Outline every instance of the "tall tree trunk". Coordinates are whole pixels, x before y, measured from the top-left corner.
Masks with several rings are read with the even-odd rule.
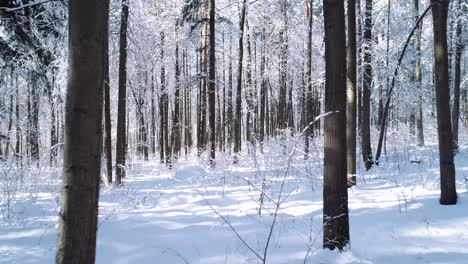
[[[347,134],[347,172],[350,179],[350,185],[356,185],[356,69],[356,0],[348,0],[347,4],[348,6],[348,34],[347,57],[347,116],[346,120]]]
[[[160,54],[160,58],[162,62],[160,72],[160,100],[159,104],[160,124],[159,146],[160,156],[160,163],[166,163],[168,159],[166,153],[168,152],[167,148],[168,144],[166,140],[167,138],[167,127],[166,127],[168,116],[166,110],[167,99],[166,82],[166,76],[164,59],[165,37],[164,31],[161,31],[160,34],[161,45]]]
[[[279,91],[278,114],[278,126],[280,130],[286,129],[288,125],[287,120],[287,71],[288,63],[287,65],[288,54],[287,56],[288,48],[288,41],[287,8],[287,4],[288,4],[286,0],[282,0],[281,5],[281,10],[284,22],[283,21],[283,26],[280,30],[279,35],[279,40],[280,50],[279,55],[280,59],[279,64],[279,83],[280,87]]]
[[[359,136],[362,141],[362,133],[361,129],[362,125],[362,60],[363,52],[362,23],[361,0],[356,0],[357,18],[357,75],[357,80],[356,84],[357,92],[357,125]]]
[[[122,0],[122,8],[120,30],[119,67],[119,80],[118,84],[119,88],[118,95],[118,111],[117,130],[116,153],[116,185],[119,186],[123,183],[121,181],[124,176],[125,178],[126,166],[127,136],[126,130],[127,116],[126,112],[127,88],[127,32],[128,26],[129,4],[129,0]]]
[[[215,0],[210,0],[209,30],[209,45],[210,49],[209,58],[209,106],[210,142],[210,156],[213,163],[214,163],[216,150],[216,57],[215,40],[216,42],[215,33]]]
[[[156,82],[154,78],[155,73],[152,70],[151,75],[151,89],[150,93],[151,101],[151,147],[151,153],[154,155],[156,152],[156,108],[155,103],[155,88]]]
[[[208,65],[209,33],[209,23],[204,22],[202,27],[201,38],[201,46],[200,63],[201,77],[200,95],[199,106],[199,120],[197,123],[199,131],[198,142],[198,154],[200,155],[206,151],[207,141],[209,138],[207,123],[207,115],[208,101],[207,96],[209,96],[208,91]],[[209,13],[209,1],[203,1],[203,12]]]
[[[460,96],[461,74],[461,57],[463,48],[462,29],[462,25],[461,10],[463,10],[462,1],[463,0],[459,0],[458,3],[459,16],[457,18],[457,25],[455,39],[455,51],[454,74],[454,79],[453,104],[452,119],[453,141],[453,147],[455,154],[458,150],[458,134],[460,111]]]
[[[265,69],[266,65],[266,55],[265,28],[263,28],[261,37],[262,45],[260,69],[261,80],[260,97],[260,108],[259,133],[260,151],[263,152],[263,143],[265,138],[266,114],[266,104],[268,94],[267,93],[267,86]]]
[[[371,147],[370,124],[370,103],[371,99],[372,77],[372,24],[372,4],[373,0],[366,0],[364,30],[363,43],[365,46],[364,50],[363,67],[364,72],[362,88],[362,115],[361,134],[362,154],[363,160],[365,164],[366,170],[370,169],[373,163]]]
[[[415,33],[414,43],[416,52],[415,61],[415,81],[417,94],[416,103],[415,119],[417,144],[419,146],[423,146],[424,144],[423,116],[423,100],[422,93],[423,95],[422,86],[421,59],[421,27],[420,25]],[[417,23],[419,16],[419,0],[414,0],[414,22]]]
[[[346,46],[344,1],[330,0],[323,0],[325,32],[325,47],[326,75],[325,100],[325,113],[329,113],[324,122],[324,165],[323,206],[323,228],[324,236],[323,247],[333,250],[337,248],[341,251],[346,247],[349,241],[349,227],[347,181],[346,168]]]
[[[12,95],[10,95],[9,108],[8,127],[6,136],[6,140],[4,157],[8,160],[10,148],[11,142],[10,144],[11,140],[10,138],[13,124],[13,106],[14,96]],[[9,77],[12,78],[12,77],[13,76]]]
[[[109,2],[105,0],[101,1],[87,0],[72,0],[68,2],[69,12],[69,77],[67,86],[66,109],[64,172],[62,183],[61,206],[59,218],[56,260],[56,264],[91,264],[95,262],[96,237],[98,213],[99,182],[101,161],[102,141],[103,90],[105,81],[106,41],[108,34],[108,22]]]
[[[447,35],[447,29],[448,1],[431,0],[432,7],[434,34],[435,77],[437,112],[438,135],[439,145],[440,171],[441,197],[440,198],[440,204],[445,205],[456,204],[457,200],[455,177],[455,168],[452,150],[452,131],[450,115],[450,100],[448,70]]]
[[[23,157],[21,149],[22,133],[22,131],[20,121],[20,112],[19,91],[18,78],[16,75],[16,82],[15,95],[16,99],[15,106],[15,119],[16,133],[15,154],[16,159],[19,160],[19,161],[22,166],[22,161]]]
[[[313,0],[308,0],[308,24],[307,51],[305,77],[305,84],[306,88],[305,97],[305,103],[304,107],[307,109],[304,111],[305,127],[305,158],[308,158],[309,154],[309,141],[312,134],[313,136],[313,123],[311,126],[311,123],[315,117],[315,114],[313,110],[313,100],[312,75],[312,40],[313,18]]]
[[[238,56],[237,79],[237,84],[236,107],[235,115],[234,136],[234,149],[235,155],[234,162],[238,161],[241,151],[241,143],[242,145],[241,137],[242,105],[242,81],[243,59],[243,55],[244,51],[243,46],[243,41],[245,20],[246,14],[247,0],[243,0],[243,3],[240,15],[239,25],[240,31],[238,49]]]
[[[231,152],[231,147],[234,140],[234,131],[233,108],[233,57],[232,48],[233,44],[232,37],[232,33],[230,33],[229,55],[228,76],[228,85],[227,106],[227,117],[228,135],[228,147]]]
[[[53,97],[53,93],[55,88],[55,72],[56,71],[52,70],[52,82],[48,90],[48,94],[50,106],[50,157],[49,162],[50,166],[53,166],[56,162],[56,146],[58,142],[57,138],[56,119],[56,103]]]
[[[110,87],[109,64],[109,41],[106,37],[106,48],[105,71],[104,96],[104,129],[105,127],[104,136],[104,144],[106,160],[106,164],[107,180],[109,184],[113,182],[112,163],[112,147],[111,124],[111,116],[110,93]]]
[[[181,123],[180,98],[180,73],[179,52],[179,48],[178,39],[176,39],[175,50],[175,84],[174,105],[174,109],[172,126],[171,141],[172,156],[175,161],[180,156],[181,145],[181,131],[182,127]],[[178,38],[178,22],[176,22],[176,38]]]

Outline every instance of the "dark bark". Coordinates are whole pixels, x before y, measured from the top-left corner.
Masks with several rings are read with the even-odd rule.
[[[463,47],[462,48],[463,43],[462,34],[462,18],[460,18],[461,12],[457,19],[457,26],[455,36],[455,50],[454,73],[454,78],[453,101],[452,120],[453,142],[453,147],[455,154],[458,150],[458,135],[460,112],[460,96],[461,74],[461,58]],[[460,11],[463,9],[462,4],[462,0],[458,0],[458,10]]]
[[[259,135],[260,151],[264,152],[263,151],[263,143],[265,139],[266,114],[266,110],[267,90],[266,75],[265,71],[266,63],[266,50],[265,45],[266,47],[265,36],[265,28],[263,28],[261,37],[262,45],[260,68],[261,81],[260,96],[260,106],[259,129]]]
[[[434,32],[434,45],[435,67],[435,82],[437,109],[437,116],[440,166],[440,177],[441,191],[440,204],[445,205],[456,204],[457,200],[455,177],[455,168],[452,150],[452,132],[450,110],[450,102],[449,81],[447,43],[447,27],[448,1],[431,0],[432,8]]]
[[[59,215],[56,264],[92,264],[95,260],[96,237],[98,214],[99,180],[101,162],[102,140],[103,91],[105,78],[106,43],[108,22],[106,18],[109,11],[109,2],[105,0],[101,1],[85,0],[72,0],[68,2],[69,12],[69,77],[67,86],[65,140],[65,149],[61,201],[61,209]]]
[[[347,120],[346,124],[347,130],[347,172],[350,179],[349,181],[351,185],[356,185],[356,70],[357,72],[356,63],[356,4],[355,0],[348,0],[347,4],[348,6],[348,15],[347,19],[348,23],[348,34],[347,57]]]
[[[346,43],[345,26],[344,1],[334,0],[323,0],[325,32],[325,58],[326,66],[325,109],[326,116],[324,122],[324,168],[323,211],[323,247],[333,250],[336,248],[341,251],[346,247],[349,242],[349,227],[348,204],[346,162]]]
[[[210,156],[213,163],[215,159],[216,147],[216,53],[215,44],[216,46],[215,31],[215,0],[210,0],[209,30],[209,45],[210,49],[209,56],[209,116],[210,132],[209,130],[210,138]]]
[[[242,81],[243,59],[243,55],[244,51],[243,47],[244,27],[246,14],[247,0],[243,0],[243,3],[240,15],[239,25],[240,31],[238,46],[238,56],[237,79],[237,84],[236,107],[235,113],[234,136],[234,148],[235,156],[234,160],[236,163],[238,159],[241,152],[241,145],[242,143],[241,138],[242,108]]]
[[[175,82],[174,105],[174,109],[172,126],[171,141],[172,156],[175,161],[179,157],[181,149],[182,132],[181,115],[181,109],[180,104],[181,100],[180,91],[180,72],[179,51],[179,47],[178,40],[176,39],[175,54]],[[178,22],[176,22],[176,38],[177,38],[178,34]]]
[[[129,4],[129,0],[122,0],[122,8],[120,30],[119,65],[118,98],[118,111],[117,130],[116,153],[116,185],[121,185],[122,178],[125,177],[126,167],[127,133],[126,134],[127,112],[126,108],[127,94],[127,34],[128,24]]]
[[[371,99],[372,77],[372,29],[372,4],[373,0],[366,0],[365,13],[365,18],[363,39],[363,43],[365,46],[363,52],[363,70],[362,99],[362,112],[361,135],[361,143],[362,155],[366,170],[368,170],[372,167],[373,161],[371,148],[370,123],[370,103]]]
[[[312,75],[312,44],[313,10],[313,0],[308,0],[308,24],[307,51],[305,77],[305,86],[306,90],[305,93],[305,97],[304,108],[306,109],[304,112],[305,138],[305,158],[308,158],[309,154],[309,142],[310,138],[313,134],[313,124],[311,124],[312,120],[315,118],[313,108],[314,107],[313,100]]]
[[[418,146],[423,146],[424,144],[423,116],[423,100],[422,93],[423,95],[422,86],[422,82],[421,59],[421,26],[418,26],[417,30],[415,34],[414,42],[415,48],[415,76],[414,74],[417,97],[416,95],[415,123],[416,131],[416,140]],[[419,0],[414,0],[414,20],[416,24],[419,17]]]

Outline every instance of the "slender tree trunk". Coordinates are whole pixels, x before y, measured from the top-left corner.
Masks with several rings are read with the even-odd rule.
[[[216,150],[216,51],[215,46],[216,42],[215,33],[215,0],[210,0],[209,30],[209,44],[210,48],[209,59],[209,106],[210,142],[210,156],[213,163],[214,163]]]
[[[232,33],[230,33],[229,57],[228,74],[228,81],[227,112],[227,116],[228,136],[228,147],[231,152],[232,141],[233,142],[234,140],[234,134],[233,105],[233,57],[232,48],[233,44],[232,37]]]
[[[161,46],[160,55],[162,62],[160,72],[160,100],[159,104],[160,124],[159,146],[160,156],[160,162],[165,163],[168,157],[166,155],[167,150],[166,149],[167,145],[166,140],[166,136],[167,132],[166,127],[166,121],[167,119],[165,107],[166,103],[166,98],[167,96],[165,75],[166,75],[164,63],[165,34],[162,30],[160,33]]]
[[[356,0],[348,0],[347,4],[348,6],[348,34],[347,57],[347,123],[347,164],[347,171],[350,185],[356,185],[356,70],[357,72],[356,65]]]
[[[265,32],[265,28],[263,28],[261,37],[262,45],[260,69],[261,80],[260,103],[259,138],[260,146],[260,150],[263,154],[263,144],[265,137],[265,127],[266,121],[265,123],[266,111],[267,89],[266,77],[265,73],[266,61],[265,55],[266,51]]]
[[[245,20],[246,14],[247,0],[243,0],[243,5],[241,11],[239,23],[240,32],[238,50],[238,56],[237,79],[237,84],[236,107],[235,115],[234,136],[234,149],[235,155],[234,162],[238,161],[241,151],[241,143],[242,145],[241,137],[242,105],[242,81],[243,59],[243,55],[244,51],[243,46],[243,41]]]
[[[313,0],[308,0],[308,24],[307,51],[305,77],[305,84],[306,88],[305,95],[305,104],[304,106],[306,110],[304,111],[305,127],[305,158],[307,159],[309,156],[309,142],[310,138],[313,133],[313,124],[311,125],[312,120],[315,118],[315,114],[313,110],[313,100],[312,75],[312,40],[313,18]]]
[[[127,116],[126,112],[127,88],[127,34],[128,24],[129,4],[129,0],[122,0],[122,8],[120,30],[119,66],[119,77],[118,108],[117,132],[116,151],[116,185],[119,186],[122,184],[122,178],[125,177],[126,167],[125,163],[126,163],[127,138],[126,131]]]
[[[452,131],[450,115],[450,95],[449,90],[447,40],[447,27],[448,1],[431,0],[433,17],[434,35],[435,76],[437,111],[438,134],[439,144],[440,172],[441,190],[440,204],[445,205],[456,204],[457,200],[455,177],[455,168],[452,150]]]
[[[16,75],[16,82],[15,95],[16,99],[15,108],[15,116],[16,134],[15,155],[16,159],[19,160],[19,161],[22,166],[22,157],[23,157],[21,149],[22,133],[22,131],[20,121],[20,112],[19,91],[18,78]]]
[[[458,133],[460,113],[460,96],[461,74],[461,58],[463,45],[462,32],[462,26],[461,9],[463,11],[462,0],[458,0],[458,5],[459,15],[457,19],[457,25],[455,39],[455,51],[454,74],[454,84],[453,99],[454,97],[453,104],[452,119],[453,141],[453,147],[455,154],[458,150]]]
[[[423,95],[422,86],[421,59],[421,26],[419,26],[415,34],[414,42],[416,54],[415,59],[415,81],[417,94],[416,101],[416,111],[415,113],[416,131],[417,146],[423,146],[424,144],[423,116],[423,100],[422,93]],[[414,20],[416,24],[419,17],[419,0],[414,0]]]
[[[324,163],[323,216],[323,230],[324,234],[323,247],[333,250],[336,248],[341,251],[346,247],[349,241],[349,228],[348,205],[346,165],[346,46],[344,1],[330,0],[323,0],[325,32],[326,79],[325,96],[325,113],[330,113],[325,117],[324,126]]]
[[[361,0],[356,0],[357,18],[357,75],[357,81],[356,85],[357,91],[357,124],[359,135],[362,142],[362,133],[361,129],[362,125],[362,58],[363,52],[362,48],[363,44],[362,31],[362,17],[361,4]]]
[[[106,51],[105,70],[104,97],[104,125],[105,129],[104,136],[105,145],[104,146],[105,150],[106,162],[107,180],[109,184],[113,182],[112,167],[112,147],[111,124],[111,116],[110,93],[110,87],[109,64],[109,41],[106,37]]]
[[[181,102],[180,95],[180,73],[179,52],[179,48],[178,39],[176,39],[175,54],[175,83],[174,106],[174,110],[172,126],[171,141],[172,156],[175,161],[179,157],[181,148],[181,132],[182,126],[181,121],[180,100]],[[176,38],[178,38],[178,22],[176,22]]]
[[[155,88],[156,82],[154,78],[155,73],[151,71],[151,92],[150,90],[151,96],[151,145],[151,151],[153,155],[156,153],[156,119],[155,92]]]
[[[364,72],[362,88],[362,107],[361,142],[362,154],[363,160],[365,164],[366,170],[370,169],[373,163],[372,153],[371,149],[370,122],[370,103],[371,99],[372,77],[372,8],[372,4],[373,0],[366,0],[365,15],[365,23],[363,42],[365,46],[364,51],[364,55],[363,64]]]
[[[11,142],[10,138],[13,124],[13,108],[14,96],[12,95],[10,95],[9,108],[8,127],[6,136],[6,140],[4,157],[8,160],[10,148]]]
[[[50,158],[49,162],[50,166],[53,166],[56,162],[56,145],[58,142],[57,138],[56,119],[56,106],[55,101],[53,97],[53,93],[55,88],[55,72],[56,71],[52,70],[52,82],[48,90],[48,94],[50,106],[50,139]]]
[[[288,49],[288,40],[287,33],[288,35],[287,14],[287,1],[283,0],[281,4],[282,14],[284,22],[283,23],[283,27],[279,33],[279,40],[280,50],[279,55],[280,59],[279,64],[279,81],[280,87],[279,91],[278,114],[278,126],[280,130],[284,130],[288,127],[287,118],[287,68],[288,66],[287,61],[288,57],[287,53]]]
[[[56,264],[91,264],[95,262],[96,235],[97,230],[99,186],[102,144],[102,113],[103,91],[105,79],[106,41],[108,30],[108,22],[109,2],[105,0],[101,1],[85,0],[72,0],[68,2],[69,12],[69,76],[67,88],[64,169],[64,174],[62,183],[61,206],[59,217]]]

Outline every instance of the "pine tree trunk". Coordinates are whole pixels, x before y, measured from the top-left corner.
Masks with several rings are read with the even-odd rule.
[[[127,35],[129,7],[129,0],[122,0],[122,8],[120,30],[119,64],[119,79],[118,84],[119,88],[118,95],[118,111],[117,130],[116,153],[116,185],[119,186],[122,184],[122,178],[125,177],[126,167],[127,135],[126,131],[127,115],[126,105],[127,95]]]
[[[434,33],[435,78],[437,110],[438,135],[439,145],[441,195],[440,200],[440,204],[445,205],[456,204],[457,198],[455,179],[455,168],[452,150],[452,131],[450,115],[450,105],[449,80],[447,44],[447,27],[448,1],[431,0],[432,6]]]
[[[68,2],[69,12],[69,77],[67,86],[65,140],[64,173],[62,184],[61,207],[59,217],[56,264],[92,264],[95,260],[96,238],[98,214],[99,180],[100,174],[102,143],[102,113],[103,91],[105,79],[106,43],[108,28],[108,20],[109,4],[107,0],[97,2],[92,0],[72,0]]]
[[[325,48],[326,73],[325,102],[325,113],[328,113],[324,121],[324,165],[323,206],[323,247],[333,250],[336,248],[341,251],[346,247],[349,241],[349,228],[348,205],[346,165],[346,43],[345,26],[344,1],[330,0],[324,0]]]

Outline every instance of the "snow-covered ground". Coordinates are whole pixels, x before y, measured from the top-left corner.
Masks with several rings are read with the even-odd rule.
[[[395,133],[389,136],[387,156],[379,167],[375,167],[369,172],[360,171],[358,185],[349,190],[350,226],[351,246],[344,254],[321,249],[322,237],[322,153],[320,143],[312,146],[312,157],[305,161],[301,152],[302,144],[289,139],[284,148],[277,142],[266,144],[264,154],[257,153],[257,159],[245,158],[237,165],[233,165],[229,156],[220,154],[215,168],[211,168],[207,161],[197,161],[196,157],[182,158],[172,171],[159,164],[158,160],[132,162],[122,188],[118,189],[103,186],[101,190],[96,263],[114,263],[259,263],[257,256],[263,257],[278,203],[279,209],[266,255],[266,263],[468,263],[468,200],[467,196],[468,156],[467,132],[460,134],[461,149],[456,158],[458,204],[454,206],[442,206],[438,204],[439,192],[438,152],[434,134],[429,134],[426,147],[416,147],[412,139]],[[43,169],[23,172],[24,184],[16,184],[10,177],[8,187],[4,182],[7,168],[2,166],[2,208],[3,217],[0,221],[0,263],[53,263],[55,256],[56,229],[59,195],[60,169]],[[262,191],[264,203],[259,216],[260,200]],[[10,211],[4,197],[10,197]],[[12,168],[10,174],[16,173]]]

